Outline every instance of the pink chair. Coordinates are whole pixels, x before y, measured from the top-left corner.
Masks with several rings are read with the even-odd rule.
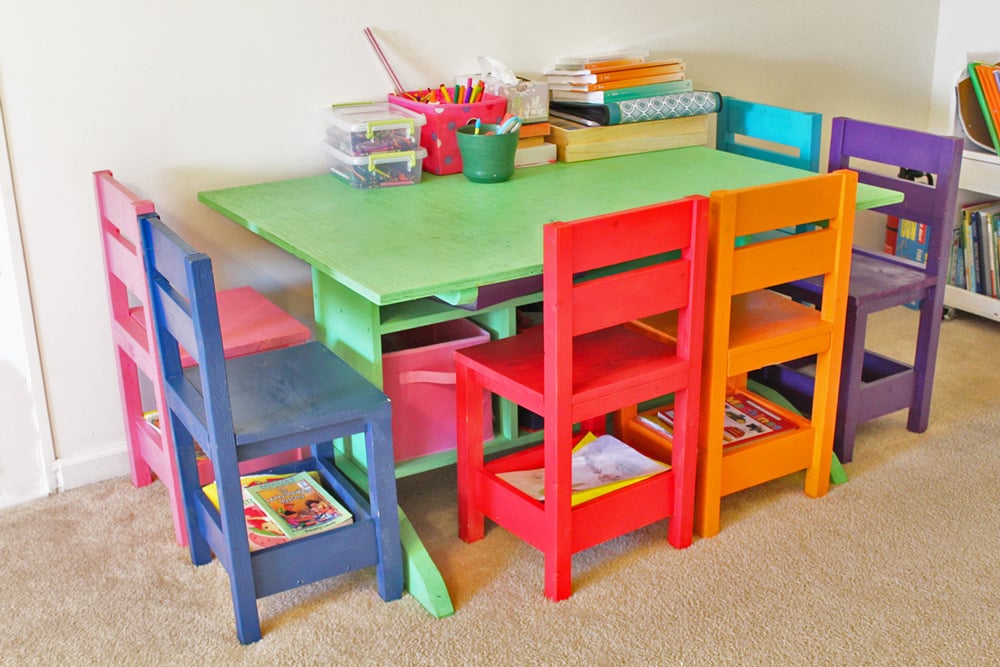
[[[141,373],[146,379],[158,415],[167,415],[162,388],[162,375],[155,349],[151,316],[148,306],[148,287],[139,238],[137,215],[156,212],[151,201],[141,200],[114,178],[110,170],[93,173],[112,319],[112,332],[118,367],[132,482],[137,487],[148,485],[154,475],[164,483],[169,492],[176,538],[182,546],[188,542],[172,438],[167,420],[160,419],[158,426],[145,418]],[[309,329],[250,287],[241,287],[218,292],[219,310],[226,357],[231,358],[259,351],[281,348],[305,342],[311,338]],[[289,454],[246,462],[245,471],[260,469],[289,460]],[[212,481],[211,465],[206,459],[198,468],[203,484]]]

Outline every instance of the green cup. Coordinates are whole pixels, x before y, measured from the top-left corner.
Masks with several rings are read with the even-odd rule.
[[[462,160],[462,173],[471,181],[479,183],[497,183],[509,180],[514,172],[514,159],[519,137],[519,130],[511,133],[497,134],[498,124],[480,124],[479,134],[475,134],[476,128],[472,125],[460,126],[457,130],[457,141]]]

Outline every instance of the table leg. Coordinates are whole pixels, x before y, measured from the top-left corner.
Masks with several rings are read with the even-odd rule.
[[[314,310],[318,339],[377,386],[382,387],[382,357],[379,307],[331,278],[313,268]],[[399,508],[400,529],[403,552],[406,590],[413,596],[436,618],[448,617],[455,612],[445,583],[439,571],[403,510]],[[343,460],[338,462],[352,481],[367,492],[367,476],[363,470],[365,466],[363,443],[345,441],[341,447]]]

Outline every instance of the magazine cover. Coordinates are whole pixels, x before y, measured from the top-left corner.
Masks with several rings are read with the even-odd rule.
[[[284,479],[247,486],[246,491],[256,503],[272,520],[283,533],[292,539],[314,533],[339,527],[353,521],[353,516],[307,472],[301,472]]]
[[[745,443],[753,439],[778,431],[798,428],[795,423],[766,408],[759,402],[740,391],[726,395],[725,417],[723,431],[724,447]],[[658,411],[653,415],[639,415],[636,419],[646,427],[672,440],[674,415],[672,407]]]
[[[572,462],[572,506],[669,469],[669,465],[652,459],[637,451],[627,444],[611,435],[595,436],[588,432],[573,449]],[[498,473],[497,476],[534,498],[544,500],[544,468],[528,470]]]

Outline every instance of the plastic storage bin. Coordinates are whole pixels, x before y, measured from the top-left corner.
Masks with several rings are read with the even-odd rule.
[[[376,153],[359,156],[348,155],[328,143],[324,142],[324,149],[326,153],[328,166],[332,172],[355,188],[368,189],[390,186],[407,185],[417,183],[421,180],[422,163],[428,153],[423,148],[407,151]]]
[[[468,319],[458,319],[382,336],[383,358],[383,389],[391,400],[393,416],[393,447],[396,462],[443,451],[454,450],[456,446],[456,407],[454,350],[490,341],[490,334]],[[489,393],[484,391],[484,440],[492,439],[492,401]]]
[[[326,140],[338,150],[348,155],[356,156],[385,152],[416,151],[420,145],[421,128],[426,122],[425,115],[385,102],[335,107],[330,109]]]
[[[462,172],[462,163],[457,144],[456,129],[473,118],[478,118],[484,123],[501,123],[506,110],[507,102],[506,98],[484,93],[481,101],[467,104],[431,104],[414,101],[391,93],[388,98],[391,103],[422,114],[426,117],[426,123],[420,138],[420,145],[427,150],[427,157],[423,165],[423,169],[438,175],[458,173]]]

